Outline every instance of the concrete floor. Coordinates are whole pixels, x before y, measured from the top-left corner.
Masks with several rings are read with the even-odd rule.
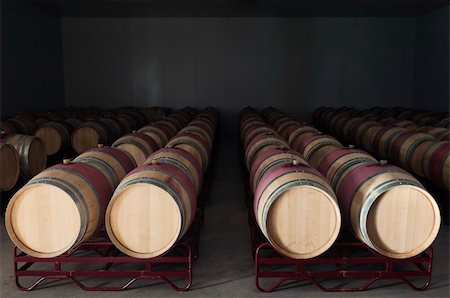
[[[298,283],[289,287],[269,294],[261,293],[254,286],[253,261],[251,255],[250,230],[247,221],[247,212],[244,202],[244,183],[240,166],[240,155],[237,135],[224,135],[219,141],[215,172],[216,178],[213,182],[210,203],[206,210],[205,225],[201,231],[200,252],[200,257],[194,264],[194,275],[193,284],[189,292],[179,294],[160,282],[144,282],[136,284],[135,288],[122,292],[86,292],[71,284],[61,281],[25,294],[16,288],[13,277],[12,260],[12,245],[7,235],[3,223],[1,230],[1,274],[0,297],[138,297],[293,297],[346,297],[352,295],[352,297],[449,297],[449,226],[442,226],[438,238],[434,244],[435,257],[432,284],[426,291],[416,292],[396,281],[376,282],[369,291],[354,293],[327,293],[306,282]]]

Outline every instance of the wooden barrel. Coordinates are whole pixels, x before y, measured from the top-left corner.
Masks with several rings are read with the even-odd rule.
[[[417,124],[409,120],[401,120],[403,121],[398,121],[392,124],[399,127],[402,127],[408,129],[417,129]]]
[[[342,133],[341,137],[346,141],[349,143],[352,143],[352,135],[354,131],[355,127],[355,125],[365,118],[361,117],[353,117],[355,118],[350,118],[344,125],[342,129]]]
[[[285,121],[276,126],[278,132],[282,138],[287,139],[288,137],[288,133],[290,128],[295,127],[300,124],[299,122],[292,120],[287,120],[289,121]]]
[[[382,118],[378,120],[381,124],[386,125],[392,125],[397,122],[398,122],[398,119],[394,117],[385,117],[387,118]]]
[[[374,125],[369,127],[364,131],[360,132],[362,133],[361,143],[362,142],[360,147],[370,152],[372,152],[376,153],[376,150],[374,150],[374,139],[376,135],[383,127],[384,126],[378,126]]]
[[[441,141],[450,141],[450,132],[447,133],[443,135],[438,139]]]
[[[273,127],[275,127],[278,131],[278,128],[286,123],[286,122],[293,121],[293,119],[292,118],[288,116],[283,114],[285,116],[283,116],[279,118],[273,123]]]
[[[18,119],[24,123],[28,129],[30,135],[31,133],[31,135],[35,133],[37,128],[38,128],[35,122],[35,118],[32,116],[28,114],[19,114],[15,116],[15,119]]]
[[[382,159],[390,160],[390,152],[391,144],[399,134],[407,131],[407,129],[399,127],[393,126],[385,126],[378,130],[378,131],[373,138],[373,148],[372,152],[376,152],[378,156]]]
[[[204,139],[199,136],[195,134],[189,133],[180,133],[169,141],[166,146],[168,148],[177,148],[182,149],[190,153],[199,163],[204,174],[207,169],[209,161],[209,156],[208,145]]]
[[[256,189],[254,199],[254,213],[261,231],[277,251],[291,258],[298,259],[306,259],[315,257],[326,251],[335,241],[340,231],[341,219],[339,208],[333,191],[319,172],[311,167],[299,164],[300,165],[282,165],[269,169],[261,180]]]
[[[319,132],[317,129],[310,125],[306,124],[300,124],[298,125],[290,128],[288,132],[288,141],[291,147],[294,148],[298,148],[299,143],[301,142],[303,138],[304,138],[311,135],[318,134]]]
[[[449,119],[450,121],[448,114],[446,115],[437,117],[436,121],[433,123],[435,127],[449,128]]]
[[[414,131],[407,131],[399,134],[391,144],[390,153],[390,160],[400,166],[404,169],[408,171],[416,173],[417,175],[424,176],[424,171],[422,167],[422,163],[425,152],[429,147],[437,141],[437,139],[427,134]]]
[[[12,127],[15,132],[19,134],[30,135],[34,135],[36,128],[33,122],[33,126],[29,121],[25,121],[24,119],[16,118],[11,118],[5,121]]]
[[[116,119],[120,121],[125,128],[126,132],[130,132],[139,128],[138,125],[138,124],[135,119],[131,116],[127,114],[123,113],[124,114],[119,114],[113,117]]]
[[[351,229],[360,240],[378,252],[388,257],[401,259],[414,256],[427,249],[437,236],[440,224],[439,208],[433,198],[414,177],[398,167],[390,165],[381,165],[377,163],[362,163],[345,174],[339,188],[336,192],[338,197],[344,221],[347,227]]]
[[[116,247],[127,255],[138,258],[152,258],[166,253],[186,232],[192,223],[196,210],[196,199],[194,186],[185,173],[174,165],[161,163],[154,165],[145,165],[137,168],[128,174],[118,186],[108,206],[105,218],[105,224],[109,237]]]
[[[339,113],[341,114],[336,114],[330,121],[327,126],[329,130],[330,131],[335,135],[342,137],[343,133],[342,128],[343,130],[344,124],[352,117],[347,113]]]
[[[313,111],[313,120],[316,124],[320,124],[321,114],[329,108],[322,106],[318,108]]]
[[[188,123],[190,124],[187,125],[192,126],[199,126],[203,128],[208,131],[209,135],[214,139],[216,130],[216,126],[213,124],[207,121],[197,118],[196,119]]]
[[[333,189],[337,189],[343,175],[350,169],[362,163],[372,162],[376,162],[375,158],[374,158],[366,152],[362,150],[358,149],[350,148],[339,148],[329,152],[324,155],[319,164],[317,169],[327,178],[333,188]]]
[[[171,137],[172,137],[176,135],[178,131],[175,125],[169,121],[165,119],[157,121],[151,124],[153,125],[160,126],[164,126],[170,133]]]
[[[74,128],[69,124],[63,121],[50,121],[39,127],[35,135],[36,136],[43,140],[46,150],[48,156],[61,152],[70,148],[71,140],[71,134]]]
[[[8,205],[5,218],[6,228],[9,235],[14,244],[27,254],[35,257],[48,258],[58,256],[90,238],[103,227],[105,209],[113,191],[104,174],[93,166],[83,163],[61,164],[47,169],[32,179],[14,195]]]
[[[139,130],[138,131],[139,133],[143,133],[153,138],[158,145],[159,149],[165,146],[171,137],[171,133],[165,126],[161,125],[161,126],[156,125],[152,124],[154,125],[148,125],[143,127]]]
[[[159,149],[158,145],[153,138],[145,134],[141,133],[131,133],[123,136],[115,141],[111,146],[118,148],[127,152],[131,155],[135,162],[138,166],[142,165],[150,154],[158,150]]]
[[[9,144],[13,146],[17,152],[19,156],[20,166],[20,177],[25,179],[29,179],[45,169],[47,161],[47,156],[44,142],[40,138],[33,136],[23,135],[18,134],[14,135],[10,135],[4,140]]]
[[[68,119],[64,119],[64,121],[71,125],[74,129],[78,128],[84,121],[84,119],[82,118],[66,118]]]
[[[252,126],[247,129],[247,130],[243,138],[243,144],[244,148],[247,148],[252,139],[258,135],[263,134],[268,135],[272,134],[274,135],[278,135],[276,131],[272,128],[269,126]]]
[[[308,162],[312,167],[317,168],[321,160],[326,153],[330,151],[334,150],[338,148],[342,148],[343,146],[338,140],[331,136],[322,134],[316,134],[304,138],[297,148],[297,150]]]
[[[125,176],[129,172],[137,166],[132,156],[126,151],[111,147],[98,146],[100,148],[91,149],[83,153],[74,159],[73,162],[86,163],[95,167],[104,173],[110,184],[112,189],[115,189],[120,182]]]
[[[108,128],[111,134],[110,138],[112,139],[110,140],[115,140],[120,137],[126,133],[127,133],[126,129],[123,125],[121,121],[115,118],[110,117],[108,118],[103,118],[99,119],[99,121],[106,125]]]
[[[245,158],[247,169],[250,172],[253,164],[257,157],[265,151],[271,149],[288,149],[290,148],[287,142],[283,139],[277,135],[267,134],[261,134],[254,137],[249,144],[245,149]]]
[[[436,185],[444,189],[449,190],[449,186],[450,156],[450,144],[447,140],[442,142],[437,142],[430,146],[426,151],[423,158],[423,163],[422,167],[424,171],[426,177]]]
[[[262,178],[271,168],[278,166],[282,164],[294,164],[292,163],[308,165],[306,161],[297,151],[288,149],[269,149],[259,155],[255,160],[251,168],[250,173],[250,187],[253,193],[254,192]]]
[[[364,140],[364,136],[365,136],[370,139],[373,138],[373,132],[378,130],[382,126],[379,122],[375,121],[367,121],[363,120],[363,121],[356,122],[354,126],[353,127],[353,133],[351,134],[351,138],[352,144],[356,145],[357,147],[362,148],[363,146]],[[371,133],[372,134],[366,135],[366,133],[369,129]],[[368,142],[366,139],[366,143]]]
[[[124,114],[131,116],[134,120],[136,124],[135,128],[133,129],[138,129],[148,124],[147,117],[146,119],[145,115],[138,111],[129,111]]]
[[[193,184],[196,190],[197,194],[200,192],[202,185],[203,172],[198,162],[193,155],[186,151],[181,149],[175,148],[162,148],[155,152],[150,155],[144,164],[166,163],[173,165],[177,167],[184,172],[189,177]]]
[[[14,147],[8,144],[0,142],[0,191],[7,191],[13,188],[17,182],[19,176],[20,170],[20,165],[19,156],[17,152]]]
[[[91,121],[87,121],[74,130],[71,137],[71,142],[73,150],[79,154],[80,154],[90,149],[97,148],[97,145],[100,144],[108,145],[112,142],[111,134],[108,127],[104,123],[97,120],[93,120]]]
[[[441,127],[427,126],[425,126],[418,129],[421,132],[427,133],[428,134],[436,138],[436,139],[440,139],[450,132],[449,131],[447,128]]]
[[[186,133],[195,134],[204,139],[204,140],[207,145],[207,149],[209,153],[212,149],[213,139],[207,130],[203,127],[202,127],[195,125],[189,125],[182,129],[179,133],[180,134]]]
[[[187,112],[180,110],[169,115],[168,117],[176,119],[179,124],[179,127],[176,128],[180,129],[184,127],[188,124],[191,119],[191,117]]]
[[[147,119],[147,123],[151,123],[152,122],[157,121],[163,118],[167,115],[167,113],[166,109],[158,107],[152,107],[148,108],[142,108],[141,111],[146,117]]]

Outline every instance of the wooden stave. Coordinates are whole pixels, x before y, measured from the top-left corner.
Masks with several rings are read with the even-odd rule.
[[[5,221],[8,234],[16,246],[29,255],[41,258],[50,258],[58,256],[64,253],[79,244],[87,240],[93,235],[98,233],[103,226],[105,210],[113,191],[103,173],[94,167],[88,164],[77,163],[71,164],[61,164],[48,168],[33,178],[12,197],[7,207],[5,215]],[[80,230],[76,239],[63,249],[52,253],[39,252],[28,247],[15,235],[13,224],[12,222],[14,205],[22,193],[27,190],[39,185],[51,185],[62,190],[66,193],[76,202],[81,220],[84,220]],[[61,179],[54,179],[60,177],[62,172],[72,177],[77,183],[67,189],[69,180],[65,179],[63,184]],[[81,216],[88,214],[88,219]],[[58,212],[63,212],[63,210],[58,209]]]

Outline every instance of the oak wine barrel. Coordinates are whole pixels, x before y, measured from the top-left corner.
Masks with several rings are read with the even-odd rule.
[[[321,174],[316,170],[308,166],[300,164],[296,165],[288,165],[284,164],[269,169],[258,184],[254,197],[254,213],[259,226],[262,232],[276,250],[286,256],[296,259],[306,259],[315,257],[328,250],[335,241],[339,233],[341,224],[341,217],[337,201],[333,191]]]
[[[448,191],[449,189],[450,155],[450,143],[447,141],[441,141],[435,143],[428,148],[425,152],[423,157],[423,161],[422,167],[424,171],[425,176],[436,185]]]
[[[63,121],[50,121],[39,127],[35,134],[38,138],[42,139],[46,147],[46,151],[48,156],[61,152],[70,148],[71,140],[71,134],[74,128],[69,124]]]
[[[74,130],[71,137],[71,142],[73,150],[79,154],[90,149],[96,148],[98,144],[102,144],[109,145],[112,140],[110,131],[107,125],[102,122],[98,120],[93,120],[85,122]]]
[[[159,164],[144,165],[137,168],[128,174],[117,187],[108,206],[105,218],[105,224],[109,237],[116,247],[124,253],[135,258],[151,258],[159,256],[168,251],[188,230],[194,218],[196,210],[196,195],[194,186],[185,172],[173,165],[163,163]]]
[[[433,198],[416,179],[405,171],[395,166],[376,163],[361,163],[360,165],[346,172],[339,187],[336,191],[346,227],[352,230],[359,239],[373,249],[388,257],[400,259],[412,257],[420,253],[429,247],[436,237],[440,226],[440,215],[438,206]]]
[[[190,153],[198,162],[204,174],[207,169],[209,161],[209,154],[207,141],[198,135],[190,133],[180,133],[173,138],[167,143],[166,148],[177,148],[182,149]]]
[[[118,148],[127,152],[131,155],[135,162],[137,166],[142,165],[150,154],[158,150],[159,149],[158,145],[153,138],[145,134],[141,133],[129,133],[116,140],[111,146]]]
[[[9,235],[14,244],[27,254],[35,257],[46,258],[55,257],[60,255],[86,240],[99,231],[103,227],[105,210],[113,191],[104,173],[89,164],[81,163],[70,163],[68,164],[60,164],[49,168],[33,178],[12,197],[7,207],[5,218],[6,228]]]
[[[8,144],[0,142],[0,191],[7,191],[13,188],[17,182],[19,176],[20,170],[20,165],[19,156],[17,152],[14,147]]]
[[[45,145],[43,141],[40,138],[33,136],[16,134],[14,135],[8,135],[5,140],[5,142],[13,146],[17,152],[19,156],[20,166],[20,178],[28,179],[34,176],[46,168],[47,160],[47,155]]]

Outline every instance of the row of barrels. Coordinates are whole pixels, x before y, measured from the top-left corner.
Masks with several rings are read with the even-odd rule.
[[[364,149],[381,159],[385,159],[420,177],[425,177],[438,187],[448,192],[449,188],[450,154],[449,131],[447,128],[427,126],[419,128],[414,126],[410,127],[401,127],[394,125],[384,125],[383,123],[358,117],[354,118],[349,118],[347,113],[334,110],[333,114],[326,118],[327,120],[321,122],[324,129],[341,139],[350,144],[354,144],[356,147]]]
[[[0,168],[0,191],[8,191],[15,186],[19,177],[23,179],[29,179],[45,169],[48,156],[66,152],[72,146],[78,154],[96,147],[99,143],[111,146],[111,142],[126,133],[143,126],[148,122],[144,115],[131,109],[119,110],[124,113],[102,119],[98,114],[93,114],[96,109],[88,108],[72,109],[55,112],[49,112],[45,114],[51,116],[53,120],[44,123],[34,132],[35,125],[31,116],[22,114],[1,123],[0,158],[5,161]],[[188,123],[178,113],[174,114],[154,122],[154,126],[159,126],[161,130],[171,130],[166,135],[174,134],[174,124],[177,128]],[[84,112],[91,118],[95,115],[95,119],[82,122]],[[161,108],[148,108],[147,111],[165,111]],[[161,140],[154,136],[161,147]],[[13,122],[15,126],[10,125]]]
[[[138,122],[142,122],[149,123],[160,120],[168,114],[169,110],[165,108],[157,107],[140,108],[136,107],[122,107],[113,109],[108,111],[95,107],[69,107],[58,110],[32,113],[22,113],[0,122],[0,128],[6,132],[11,134],[13,133],[29,135],[34,135],[39,127],[49,122],[65,122],[75,126],[88,120],[98,120],[104,118],[119,116],[125,118],[125,125],[129,122],[133,123]],[[128,120],[130,116],[133,120]],[[136,124],[140,127],[138,123]]]
[[[195,218],[197,210],[197,198],[202,187],[203,176],[208,166],[216,129],[218,116],[217,109],[207,108],[199,113],[190,123],[168,142],[166,146],[150,155],[143,165],[130,172],[120,183],[113,194],[106,211],[105,221],[106,229],[111,240],[118,249],[127,255],[138,258],[151,258],[159,256],[166,252],[180,239],[186,234]]]
[[[102,146],[85,152],[73,160],[52,167],[42,172],[31,180],[13,196],[8,205],[6,212],[5,220],[8,233],[12,241],[23,251],[33,256],[46,258],[60,255],[99,232],[105,225],[106,214],[113,192],[128,173],[141,164],[145,163],[146,158],[157,151],[161,146],[151,137],[156,133],[161,133],[161,137],[169,139],[173,137],[172,133],[162,134],[171,130],[167,126],[165,129],[146,127],[147,133],[132,133],[119,138],[112,147]],[[192,108],[185,108],[175,113],[183,116],[187,124],[196,113]],[[160,205],[149,206],[145,204],[136,208],[154,207],[150,209],[153,214],[159,214]],[[129,228],[133,218],[129,213],[123,223],[125,230]],[[138,200],[153,198],[148,195],[142,199],[139,195]],[[122,213],[119,211],[118,218],[123,220]],[[139,161],[144,156],[144,162]]]
[[[303,259],[312,258],[321,254],[331,247],[339,235],[341,224],[341,216],[336,197],[331,187],[321,173],[309,165],[307,161],[296,151],[291,149],[288,143],[272,126],[268,125],[259,113],[252,108],[245,108],[240,114],[241,141],[245,152],[245,165],[249,173],[250,188],[254,195],[253,210],[256,221],[265,237],[269,240],[273,247],[286,256],[297,259]]]
[[[336,111],[340,113],[345,113],[350,118],[355,118],[360,117],[369,120],[374,120],[386,125],[395,125],[403,127],[409,127],[414,128],[425,126],[431,126],[436,127],[449,128],[449,112],[433,112],[399,107],[387,108],[375,107],[364,110],[358,110],[354,108],[342,107],[337,109],[326,107],[320,107],[314,111],[313,116],[314,122],[319,125],[321,125],[329,121]]]
[[[320,132],[312,126],[305,123],[299,123],[281,112],[273,108],[267,108],[262,111],[263,118],[270,124],[273,131],[284,137],[288,144],[311,166],[321,172],[334,191],[341,211],[344,227],[355,235],[360,240],[383,255],[394,258],[407,258],[418,254],[427,248],[434,240],[437,235],[440,224],[440,215],[438,207],[433,198],[415,178],[399,167],[387,164],[383,161],[379,162],[366,152],[352,148],[346,148],[336,139]],[[321,212],[316,212],[315,216],[321,216]],[[319,232],[309,235],[315,235]]]
[[[89,150],[78,156],[72,161],[66,159],[63,164],[58,164],[43,171],[34,177],[12,197],[8,205],[6,215],[6,225],[9,234],[14,243],[24,251],[32,255],[40,257],[50,257],[62,254],[75,245],[87,239],[103,227],[103,218],[107,203],[113,191],[124,176],[137,166],[143,151],[147,156],[159,148],[151,137],[144,134],[133,134],[123,136],[131,146],[120,147],[125,141],[114,147],[109,147],[98,144],[97,148]],[[138,142],[142,143],[137,150],[131,145]],[[166,138],[173,137],[169,133]]]
[[[337,196],[342,215],[344,226],[360,240],[373,249],[386,256],[393,258],[406,258],[414,256],[428,248],[436,237],[440,226],[440,211],[434,199],[418,180],[406,171],[383,160],[379,162],[367,152],[351,147],[346,148],[334,137],[320,133],[303,136],[297,133],[295,137],[299,145],[297,149],[309,163],[321,172],[329,181]],[[274,125],[276,130],[288,130],[288,138],[292,137],[289,131],[298,132],[299,125],[303,130],[304,124],[297,123],[285,114],[273,108],[263,109],[263,114],[270,124]]]

